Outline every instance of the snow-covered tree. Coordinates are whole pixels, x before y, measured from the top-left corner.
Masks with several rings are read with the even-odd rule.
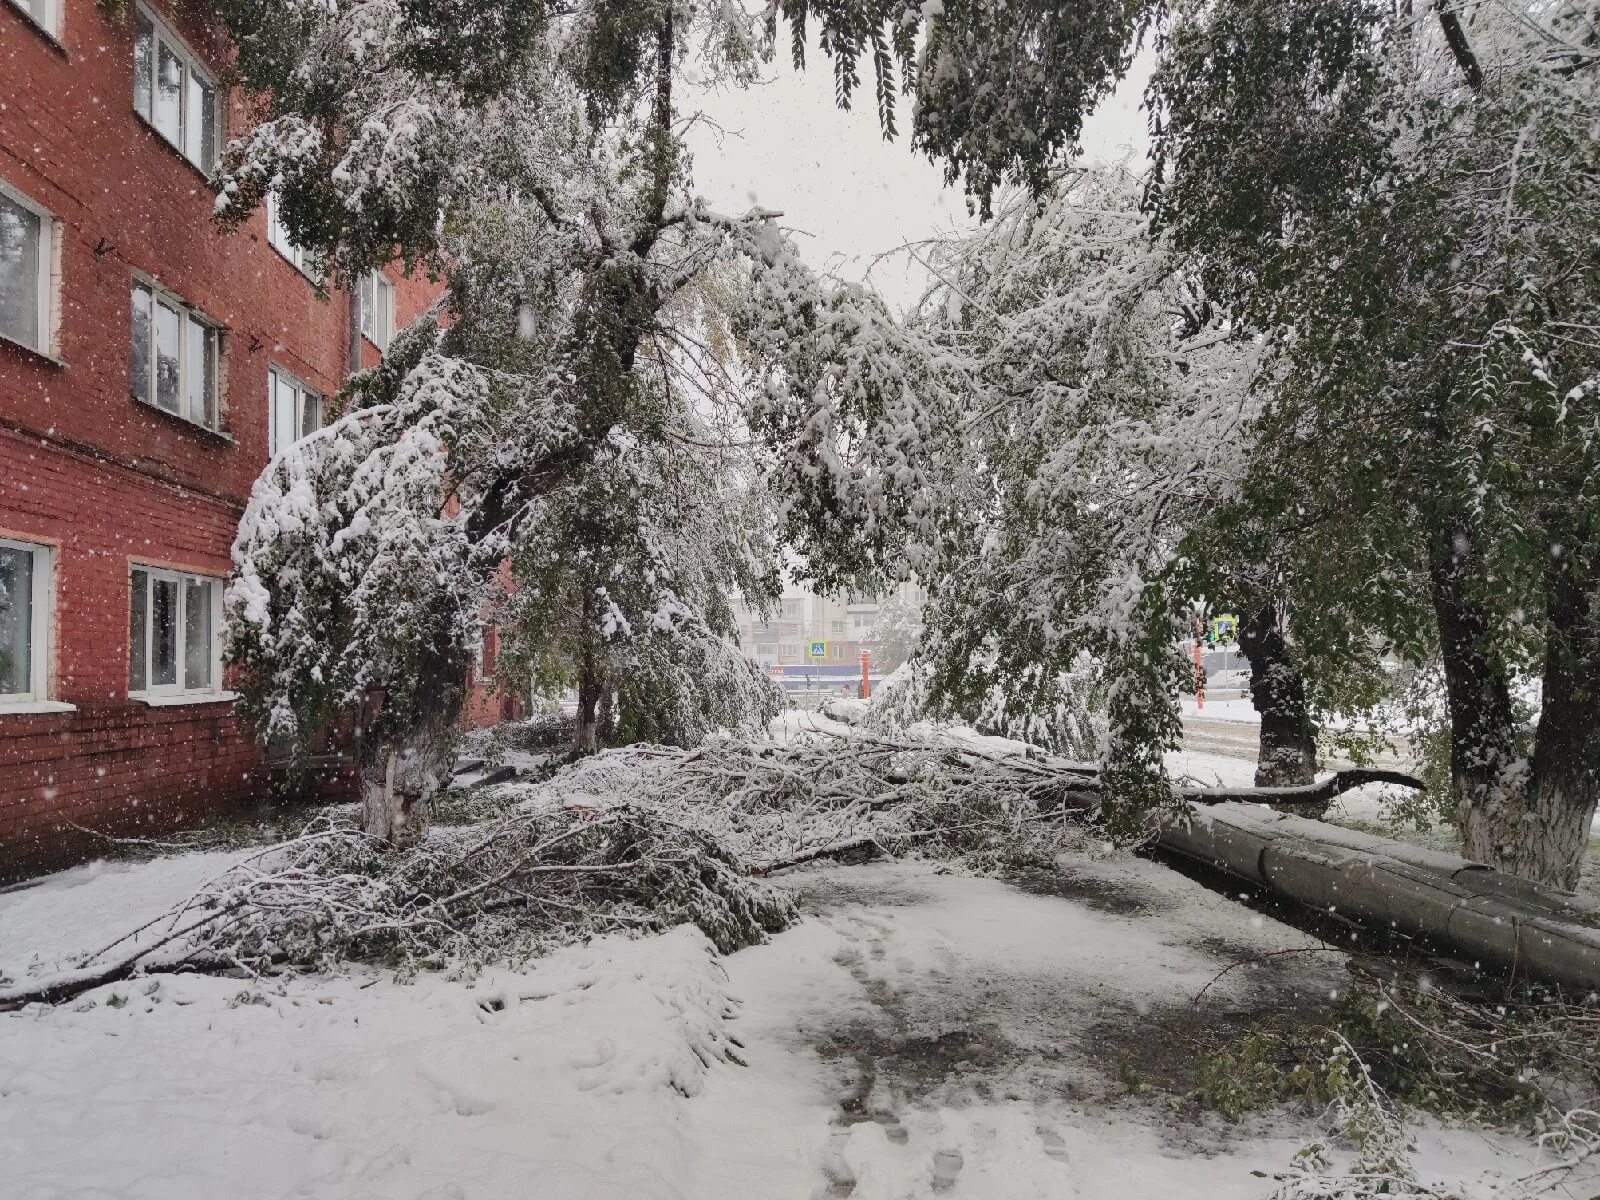
[[[835,344],[841,328],[880,329],[888,318],[870,293],[827,286],[802,264],[770,211],[716,215],[690,194],[674,83],[690,67],[702,78],[747,81],[763,52],[759,23],[735,3],[593,0],[561,7],[496,0],[366,0],[262,6],[250,0],[212,0],[239,49],[239,74],[258,102],[261,124],[229,149],[219,182],[219,217],[236,223],[270,192],[291,235],[344,280],[393,257],[441,274],[449,288],[439,310],[397,339],[383,365],[350,381],[345,415],[328,433],[290,449],[257,488],[237,546],[232,656],[264,731],[295,734],[353,715],[369,746],[369,830],[392,837],[444,775],[477,622],[504,606],[524,662],[577,661],[597,719],[602,691],[614,694],[623,733],[686,738],[760,714],[771,694],[741,674],[725,643],[724,586],[756,577],[758,542],[711,524],[731,485],[700,450],[693,408],[681,399],[709,367],[692,363],[706,326],[707,286],[735,292],[717,303],[739,328],[753,380],[818,381],[843,370],[879,378],[888,341]],[[781,455],[779,478],[824,476],[836,466],[834,443],[782,425],[761,390],[743,427]],[[844,549],[838,571],[847,575],[864,556]]]
[[[1446,668],[1457,806],[1466,854],[1537,879],[1572,886],[1600,787],[1600,613],[1597,609],[1596,397],[1600,392],[1600,300],[1594,252],[1600,230],[1600,42],[1591,5],[1555,2],[1524,6],[1440,2],[1412,12],[1377,3],[1229,3],[1190,5],[1173,22],[1152,91],[1164,177],[1152,195],[1158,225],[1203,259],[1206,286],[1270,338],[1273,402],[1265,415],[1257,487],[1262,510],[1294,514],[1291,524],[1337,547],[1346,570],[1310,574],[1321,593],[1360,588],[1388,637],[1418,659],[1436,646]],[[1512,675],[1524,669],[1543,676],[1543,710],[1534,731],[1519,729],[1511,701]]]
[[[1042,715],[1060,707],[1060,680],[1081,678],[1085,656],[1102,665],[1111,720],[1109,811],[1130,831],[1146,808],[1171,800],[1160,756],[1177,741],[1176,686],[1184,668],[1176,648],[1213,555],[1198,554],[1247,474],[1249,438],[1258,403],[1249,386],[1255,349],[1209,315],[1175,256],[1148,236],[1133,177],[1116,170],[1067,176],[1040,198],[1020,193],[1003,202],[995,220],[974,236],[940,246],[931,261],[936,284],[920,315],[923,333],[970,364],[970,390],[955,410],[930,424],[947,442],[938,453],[949,469],[930,473],[929,519],[916,528],[934,562],[924,649],[934,694],[963,709],[1001,699],[1016,712]]]
[[[1455,787],[1466,853],[1528,876],[1571,886],[1600,788],[1600,617],[1594,421],[1600,345],[1595,266],[1600,32],[1592,3],[1564,0],[1514,5],[1472,0],[1396,5],[1384,0],[1193,0],[1167,5],[1091,0],[1062,5],[779,1],[773,7],[816,18],[845,94],[869,58],[885,105],[898,84],[917,96],[913,144],[944,158],[984,205],[1002,178],[1038,185],[1065,162],[1088,107],[1119,77],[1140,37],[1153,30],[1156,65],[1148,99],[1158,172],[1146,202],[1172,250],[1195,264],[1200,292],[1266,345],[1256,452],[1235,529],[1258,532],[1294,569],[1262,561],[1295,588],[1294,637],[1369,662],[1371,644],[1343,616],[1354,612],[1404,654],[1441,654],[1449,686]],[[1518,729],[1509,695],[1518,670],[1542,675],[1544,706],[1535,730]],[[1076,41],[1029,69],[1013,61],[1070,29]]]
[[[881,600],[871,625],[866,632],[863,643],[877,667],[892,672],[909,659],[916,649],[923,632],[922,600],[907,594],[904,589],[896,589]]]
[[[718,445],[717,431],[660,388],[653,390],[665,436],[649,441],[624,428],[613,430],[592,461],[568,483],[541,497],[510,557],[507,591],[497,606],[511,670],[524,659],[544,686],[575,686],[579,699],[577,745],[592,751],[602,739],[694,745],[715,729],[750,732],[764,729],[783,707],[783,693],[736,644],[736,625],[729,598],[735,591],[751,602],[771,601],[779,589],[779,547],[750,456]]]

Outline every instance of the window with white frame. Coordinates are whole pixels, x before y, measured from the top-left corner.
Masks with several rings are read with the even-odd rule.
[[[137,10],[134,49],[134,110],[195,165],[209,174],[216,166],[220,116],[219,91],[214,81],[174,32],[142,6]]]
[[[362,334],[381,350],[386,351],[393,332],[394,308],[394,286],[377,269],[367,273],[361,280],[359,299]]]
[[[220,347],[220,331],[173,295],[146,281],[136,279],[131,288],[131,327],[130,390],[134,398],[213,431],[219,428],[218,386]]]
[[[0,336],[41,353],[50,353],[52,245],[56,224],[46,211],[0,183]]]
[[[44,700],[48,691],[51,551],[47,547],[0,538],[0,712],[8,706]]]
[[[322,427],[324,420],[323,398],[287,374],[273,367],[268,374],[269,408],[269,456],[274,457],[296,441]]]
[[[212,693],[220,691],[222,584],[218,579],[148,566],[135,566],[130,570],[130,633],[129,694],[144,698]]]
[[[310,278],[316,279],[320,273],[314,254],[295,244],[287,228],[281,221],[276,193],[268,192],[266,199],[266,213],[269,243],[295,267]]]
[[[45,31],[53,37],[57,36],[60,6],[59,0],[14,0],[20,9]]]

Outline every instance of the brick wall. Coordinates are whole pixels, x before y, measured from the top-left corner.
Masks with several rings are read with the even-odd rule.
[[[268,371],[275,365],[327,396],[337,391],[348,357],[348,297],[324,294],[269,244],[262,213],[228,236],[212,223],[213,196],[202,174],[133,111],[132,24],[106,15],[94,0],[65,0],[58,36],[51,40],[5,0],[0,2],[0,180],[52,214],[58,231],[55,353],[40,355],[0,338],[0,535],[51,546],[55,563],[49,698],[77,706],[69,713],[0,713],[0,876],[13,875],[93,846],[73,826],[147,834],[244,799],[260,790],[259,751],[226,702],[153,707],[128,697],[129,567],[134,560],[224,577],[234,532],[254,480],[268,462]],[[130,391],[130,288],[136,274],[150,276],[223,329],[221,432],[210,431],[134,400]],[[214,75],[226,68],[228,49],[205,30],[174,18],[165,3],[154,4]],[[435,282],[392,275],[397,326],[412,319],[438,295]],[[229,132],[249,127],[241,96],[232,95]],[[363,343],[364,363],[378,361],[376,347]]]

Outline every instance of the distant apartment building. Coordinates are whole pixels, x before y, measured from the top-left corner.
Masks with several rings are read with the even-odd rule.
[[[130,0],[116,17],[95,0],[0,0],[0,875],[58,855],[84,829],[130,833],[171,825],[259,789],[262,752],[236,718],[224,671],[222,594],[235,530],[255,479],[275,454],[323,424],[327,402],[355,364],[377,363],[395,326],[413,320],[437,295],[437,284],[383,271],[363,280],[358,301],[321,287],[314,261],[294,246],[269,209],[226,237],[214,227],[208,176],[229,136],[247,128],[242,99],[223,86],[231,50],[214,31],[191,23],[181,6]]]
[[[918,611],[926,596],[918,585],[907,583],[883,597],[857,593],[829,597],[797,589],[786,592],[772,616],[766,618],[740,603],[735,605],[740,647],[770,672],[789,676],[805,668],[829,668],[818,677],[831,677],[859,673],[860,652],[867,649],[873,674],[886,674],[902,663],[909,648],[902,639],[885,639],[878,635],[892,607],[903,613]]]

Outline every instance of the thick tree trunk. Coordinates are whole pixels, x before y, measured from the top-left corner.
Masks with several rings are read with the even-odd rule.
[[[1593,590],[1578,576],[1579,542],[1571,529],[1560,523],[1552,528],[1552,552],[1545,576],[1547,626],[1541,711],[1535,736],[1524,813],[1514,839],[1510,869],[1520,875],[1569,890],[1576,888],[1600,792],[1600,629]]]
[[[389,727],[383,739],[367,736],[363,740],[370,753],[362,768],[363,827],[368,834],[396,845],[411,840],[425,828],[421,816],[429,799],[451,777],[465,692],[469,658],[455,642],[450,626],[441,622],[418,660],[415,707],[405,728],[398,730],[384,719],[388,700],[383,698],[369,720]]]
[[[600,708],[603,688],[597,664],[591,647],[586,642],[579,667],[577,720],[574,736],[574,746],[580,753],[591,753],[597,751],[599,743]],[[593,624],[592,601],[586,596],[584,619],[586,633]]]
[[[1312,783],[1316,772],[1316,743],[1303,678],[1291,660],[1278,606],[1268,601],[1244,619],[1239,634],[1241,649],[1251,666],[1251,699],[1261,719],[1257,768],[1255,780],[1256,787],[1285,787]]]
[[[363,828],[368,836],[397,845],[402,839],[411,814],[411,806],[397,787],[399,756],[392,748],[381,755],[380,763],[363,777]]]
[[[597,679],[586,673],[579,685],[577,723],[575,733],[575,746],[580,752],[591,753],[598,749],[599,739],[599,707],[602,689]]]
[[[1534,866],[1524,860],[1518,848],[1530,842],[1530,818],[1524,790],[1526,771],[1519,769],[1514,715],[1506,670],[1491,657],[1489,621],[1471,594],[1470,575],[1472,548],[1469,534],[1459,526],[1444,528],[1431,552],[1430,581],[1445,674],[1451,733],[1451,773],[1464,856],[1520,875]]]

